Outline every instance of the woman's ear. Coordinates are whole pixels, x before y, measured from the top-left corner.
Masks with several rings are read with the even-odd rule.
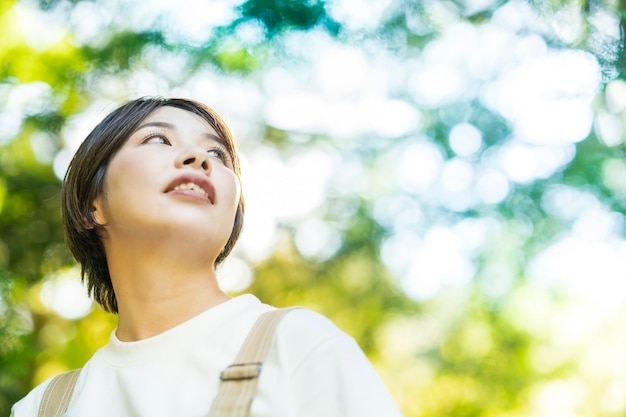
[[[106,218],[104,215],[103,204],[101,196],[99,196],[94,199],[91,210],[92,217],[96,224],[102,225],[106,225]],[[87,221],[86,224],[87,228],[94,228],[94,225],[88,223]]]

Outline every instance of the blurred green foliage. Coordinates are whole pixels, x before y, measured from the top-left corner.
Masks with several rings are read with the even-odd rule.
[[[418,138],[426,137],[448,161],[456,157],[449,140],[454,125],[470,123],[482,132],[482,147],[470,162],[479,168],[516,134],[512,121],[485,105],[479,94],[462,96],[449,103],[422,106],[405,88],[399,88],[393,97],[410,102],[422,119],[414,132],[390,138],[370,132],[344,142],[325,132],[296,132],[259,119],[263,134],[257,145],[277,150],[284,157],[310,147],[330,147],[344,159],[359,162],[359,175],[369,181],[366,196],[330,184],[325,205],[315,215],[339,226],[341,246],[323,262],[303,256],[294,242],[294,225],[280,224],[281,237],[270,257],[250,262],[255,278],[248,290],[275,306],[306,305],[327,315],[355,338],[368,354],[407,416],[515,416],[546,415],[542,398],[587,372],[578,361],[593,358],[592,340],[583,341],[566,351],[550,333],[558,329],[558,318],[577,301],[558,288],[539,289],[527,278],[528,261],[569,230],[573,222],[551,213],[545,202],[553,187],[567,187],[593,197],[615,215],[626,215],[626,182],[606,173],[626,172],[624,141],[608,146],[593,128],[584,140],[576,142],[571,160],[545,177],[512,184],[507,197],[493,204],[477,204],[462,210],[447,209],[430,197],[384,188],[390,180],[384,168]],[[330,1],[248,0],[238,5],[228,22],[217,23],[202,39],[192,39],[165,22],[166,11],[154,17],[149,27],[132,19],[132,2],[47,0],[36,2],[3,0],[0,9],[0,415],[9,415],[10,406],[38,383],[55,373],[81,366],[108,337],[116,319],[95,308],[83,319],[64,319],[40,299],[44,284],[74,265],[64,245],[59,212],[60,180],[53,163],[68,145],[63,133],[74,117],[105,96],[107,100],[121,102],[134,97],[133,74],[158,73],[167,56],[182,59],[181,71],[159,79],[165,92],[174,91],[196,74],[213,74],[263,86],[266,68],[306,68],[306,58],[299,54],[298,36],[328,38],[350,47],[393,56],[410,64],[442,37],[451,22],[479,27],[492,19],[509,2],[495,1],[480,9],[472,1],[391,1],[375,25],[353,27],[332,13]],[[445,287],[430,299],[411,297],[402,278],[390,270],[381,257],[382,246],[399,230],[376,215],[385,196],[416,205],[427,220],[411,231],[419,235],[437,221],[485,220],[499,224],[475,255],[476,273],[465,285]],[[622,2],[584,1],[531,1],[532,10],[558,27],[559,15],[576,14],[581,35],[571,38],[555,36],[545,25],[528,30],[555,50],[583,50],[596,58],[603,77],[593,104],[594,117],[607,112],[608,103],[602,91],[609,82],[624,78],[624,41],[598,32],[597,16],[611,17],[623,29],[625,7]],[[626,383],[626,364],[618,357],[613,376],[595,375],[572,408],[580,415],[615,416],[626,413],[624,394],[610,394]],[[77,33],[77,23],[68,17],[78,8],[92,5],[113,19],[85,41]],[[59,25],[33,39],[23,17],[36,14]],[[607,344],[625,341],[618,329],[624,320],[601,327]]]

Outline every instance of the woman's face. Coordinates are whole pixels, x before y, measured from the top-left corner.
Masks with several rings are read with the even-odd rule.
[[[214,251],[216,256],[227,241],[232,231],[236,210],[240,195],[240,186],[226,147],[213,128],[201,117],[181,109],[165,106],[156,110],[144,120],[110,161],[105,178],[103,193],[94,200],[94,217],[101,224],[105,225],[104,239],[113,245],[118,240],[142,238],[165,238],[169,232],[184,233],[193,241],[192,236],[200,236]]]

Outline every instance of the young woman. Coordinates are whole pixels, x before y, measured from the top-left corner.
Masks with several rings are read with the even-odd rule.
[[[200,103],[184,99],[141,98],[127,103],[109,114],[86,138],[71,162],[64,182],[62,211],[68,245],[81,267],[89,292],[105,310],[118,314],[118,325],[107,344],[95,353],[80,372],[65,416],[109,417],[114,416],[206,417],[219,388],[221,371],[230,365],[260,314],[275,309],[249,294],[231,298],[218,287],[215,267],[229,254],[241,230],[244,210],[239,162],[234,140],[227,126],[215,112]],[[401,414],[369,362],[353,340],[324,317],[304,308],[288,313],[279,324],[258,381],[258,388],[249,414],[253,416],[393,417]],[[51,383],[47,379],[13,407],[12,415],[16,417],[36,416],[46,387]]]

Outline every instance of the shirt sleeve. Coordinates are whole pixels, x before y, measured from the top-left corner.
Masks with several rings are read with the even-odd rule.
[[[354,339],[339,329],[327,318],[311,311],[304,310],[293,313],[293,317],[287,316],[284,331],[291,334],[285,338],[291,339],[289,343],[294,352],[299,352],[300,356],[292,364],[291,378],[295,404],[298,417],[316,417],[320,416],[331,417],[402,417],[401,413],[376,371]],[[282,346],[284,352],[288,346]]]
[[[12,406],[10,417],[36,417],[38,414],[40,403],[46,388],[52,379],[51,377],[29,392],[26,396]]]

